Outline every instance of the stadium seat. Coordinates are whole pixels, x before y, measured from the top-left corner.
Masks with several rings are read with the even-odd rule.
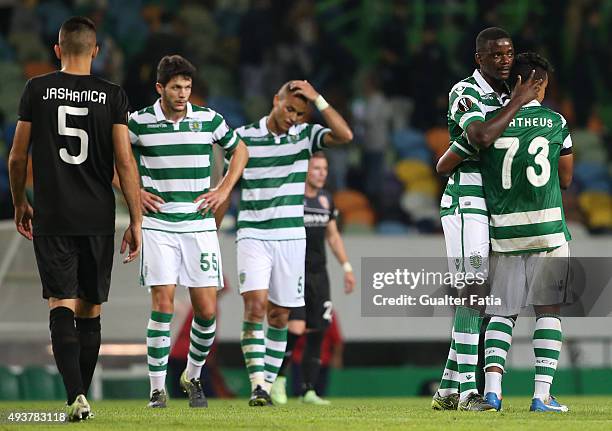
[[[429,148],[432,151],[434,159],[437,161],[444,153],[449,147],[449,141],[450,137],[447,128],[439,127],[435,127],[430,129],[425,133],[425,137]]]
[[[400,129],[392,134],[391,139],[392,144],[400,159],[418,159],[426,163],[430,163],[432,158],[431,154],[427,146],[424,135],[421,132],[414,129]]]
[[[349,189],[336,192],[333,196],[334,203],[339,212],[343,214],[343,216],[350,211],[365,208],[369,208],[370,204],[366,196],[360,192],[353,190],[347,190]]]
[[[24,65],[24,74],[27,79],[40,75],[52,72],[56,70],[54,66],[48,62],[40,61],[32,61],[34,62],[29,62]]]
[[[12,372],[9,368],[0,366],[0,400],[8,401],[13,400],[17,400],[20,398],[19,393],[19,379],[17,375]]]
[[[409,233],[408,227],[404,224],[398,221],[382,221],[376,226],[376,230],[378,234],[385,235],[401,235]]]
[[[21,393],[21,398],[25,400],[52,400],[61,398],[62,394],[58,390],[57,380],[62,378],[58,374],[49,372],[46,368],[37,366],[26,367],[19,377]]]
[[[408,184],[407,190],[411,192],[417,192],[436,197],[440,195],[439,190],[439,182],[431,177],[424,177]]]
[[[350,224],[350,223],[363,225],[367,226],[371,226],[375,225],[376,217],[373,210],[369,208],[364,208],[356,209],[342,213],[342,218],[345,224]]]
[[[438,220],[439,216],[439,203],[436,197],[424,193],[407,191],[402,197],[400,201],[400,205],[402,209],[416,220],[423,220],[425,219]]]
[[[588,191],[580,194],[579,198],[580,206],[586,216],[587,223],[591,229],[605,229],[612,228],[612,196],[608,193],[597,191]]]
[[[574,170],[574,179],[581,191],[582,190],[592,190],[590,189],[600,190],[601,184],[607,182],[609,185],[609,177],[606,166],[601,161],[591,162],[584,161],[576,163]],[[600,191],[606,191],[608,187],[604,185],[604,190]]]
[[[433,178],[433,170],[431,165],[420,160],[410,159],[406,159],[399,162],[395,165],[395,173],[398,179],[406,186],[414,182],[416,182],[424,178]]]

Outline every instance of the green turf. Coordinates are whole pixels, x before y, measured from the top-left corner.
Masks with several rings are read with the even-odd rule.
[[[562,401],[570,406],[571,411],[565,414],[551,413],[531,413],[527,412],[530,398],[504,398],[504,412],[497,413],[437,412],[430,410],[430,398],[343,398],[333,399],[333,404],[328,407],[302,405],[292,400],[288,406],[269,408],[249,408],[244,400],[211,400],[209,409],[188,409],[186,400],[171,400],[167,409],[152,410],[145,408],[146,401],[108,401],[92,403],[96,418],[79,424],[47,426],[41,424],[19,427],[35,429],[57,429],[64,426],[93,430],[123,429],[136,430],[167,430],[220,431],[240,429],[245,430],[315,430],[319,431],[336,430],[435,430],[470,431],[487,430],[494,431],[513,430],[555,431],[578,430],[612,430],[612,397],[563,397]],[[5,419],[8,411],[38,411],[55,412],[59,410],[58,402],[2,402],[0,406],[0,429],[16,429],[16,426],[8,425]]]

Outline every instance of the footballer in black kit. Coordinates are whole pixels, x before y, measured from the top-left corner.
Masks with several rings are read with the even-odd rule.
[[[96,305],[107,301],[113,259],[115,222],[115,199],[112,187],[114,157],[112,131],[112,124],[127,124],[128,98],[121,87],[91,75],[75,75],[56,71],[31,79],[26,85],[19,108],[19,120],[32,123],[31,143],[34,178],[33,227],[34,245],[42,283],[44,298],[82,298]]]
[[[334,206],[331,194],[323,189],[319,189],[315,197],[304,197],[304,222],[306,233],[305,287],[305,306],[291,309],[289,320],[306,320],[306,328],[311,329],[324,330],[331,323],[332,307],[329,279],[326,267],[326,249],[325,244],[327,227],[330,220],[335,220],[337,216],[337,211]]]
[[[304,223],[306,231],[305,288],[305,307],[291,308],[289,317],[287,346],[279,374],[271,389],[270,395],[274,403],[282,405],[287,403],[286,384],[286,377],[288,366],[291,361],[293,349],[298,338],[305,333],[306,340],[302,363],[302,402],[317,405],[328,405],[329,401],[321,398],[316,394],[315,387],[319,375],[321,348],[325,330],[332,321],[332,303],[330,299],[330,286],[326,266],[326,243],[328,244],[344,271],[344,291],[348,294],[354,290],[355,278],[336,222],[337,214],[331,194],[323,189],[328,174],[328,162],[323,152],[315,152],[309,161],[304,196]]]
[[[101,304],[107,301],[110,285],[114,246],[115,201],[112,185],[115,167],[130,214],[130,223],[124,234],[121,249],[122,254],[130,246],[125,263],[135,260],[140,251],[142,215],[137,167],[131,151],[127,126],[128,102],[125,93],[119,86],[90,75],[92,61],[98,53],[95,24],[86,17],[72,17],[62,24],[54,51],[61,64],[62,70],[33,78],[27,83],[20,102],[17,125],[9,158],[9,175],[15,213],[16,230],[24,237],[34,241],[34,249],[43,289],[43,297],[48,300],[51,341],[54,359],[64,382],[67,398],[67,417],[70,422],[89,418],[91,410],[86,397],[96,365],[101,341]],[[32,152],[32,169],[34,180],[33,209],[28,201],[25,190],[29,148]]]

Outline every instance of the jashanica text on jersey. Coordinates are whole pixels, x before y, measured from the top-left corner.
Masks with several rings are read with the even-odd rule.
[[[88,90],[78,91],[65,88],[59,88],[51,87],[46,89],[46,94],[43,95],[42,99],[47,100],[51,99],[68,100],[74,102],[93,102],[102,104],[106,104],[107,96],[106,92],[101,92],[94,90]]]

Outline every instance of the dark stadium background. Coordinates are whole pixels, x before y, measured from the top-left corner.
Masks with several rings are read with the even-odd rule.
[[[53,362],[47,350],[46,309],[39,297],[39,286],[30,244],[14,238],[6,161],[11,146],[20,94],[28,78],[58,68],[52,49],[60,24],[71,15],[87,15],[96,22],[101,50],[92,72],[124,86],[133,111],[154,102],[155,65],[163,55],[179,53],[191,60],[198,69],[191,101],[220,111],[234,128],[257,119],[269,111],[272,95],[284,81],[306,78],[346,117],[355,132],[355,142],[347,149],[329,150],[330,172],[328,188],[334,192],[349,253],[355,267],[377,241],[391,255],[410,255],[422,248],[444,254],[437,206],[445,182],[434,171],[435,162],[448,145],[446,126],[447,94],[453,83],[473,73],[474,36],[486,26],[501,26],[512,34],[516,52],[534,50],[546,56],[556,67],[544,103],[566,116],[573,138],[575,157],[574,185],[564,193],[565,211],[577,248],[590,255],[610,254],[612,241],[612,43],[612,2],[577,0],[514,1],[238,0],[78,0],[72,1],[0,0],[0,216],[5,220],[0,225],[0,382],[18,382],[13,398],[30,396],[28,381],[51,381],[48,396],[55,396],[56,379],[42,367]],[[334,301],[338,304],[340,327],[345,336],[343,370],[332,369],[330,395],[360,395],[353,389],[364,376],[380,383],[368,395],[409,395],[427,392],[427,382],[438,379],[448,347],[444,336],[449,321],[363,319],[359,314],[359,293],[347,300],[341,292],[339,269],[330,254]],[[137,346],[143,343],[148,296],[137,288],[136,267],[115,275],[103,336],[112,345],[101,358],[104,395],[146,397],[146,370],[127,367],[146,363]],[[600,381],[611,380],[612,344],[609,319],[570,322],[556,385],[561,393],[612,392]],[[243,393],[246,381],[237,336],[240,307],[233,265],[232,208],[226,221],[223,244],[226,275],[232,288],[221,303],[221,321],[217,361],[233,390]],[[506,392],[528,394],[531,376],[529,330],[526,323],[517,335],[517,352],[510,360],[517,368]]]

